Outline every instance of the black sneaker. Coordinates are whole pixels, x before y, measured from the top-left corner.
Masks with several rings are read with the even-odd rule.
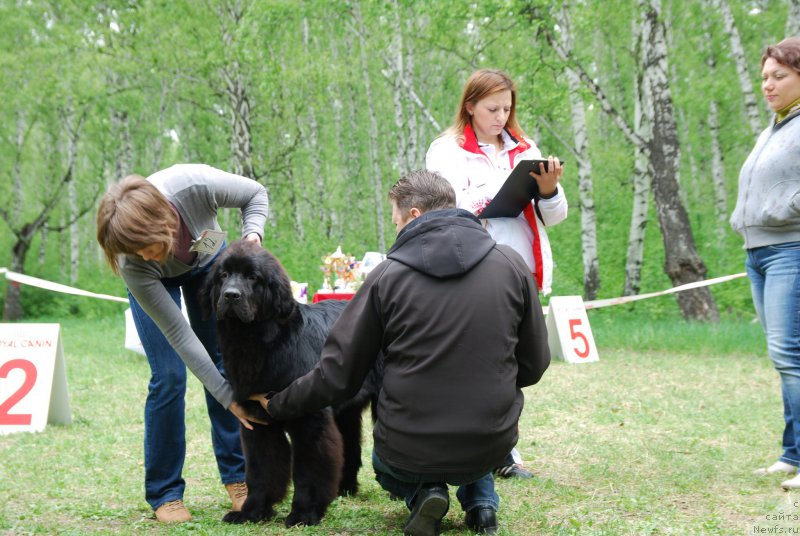
[[[484,534],[497,534],[498,524],[495,510],[488,506],[478,506],[468,511],[465,516],[465,522],[467,526],[473,533]]]
[[[404,528],[404,534],[410,536],[437,536],[440,531],[441,520],[449,509],[449,496],[447,487],[443,484],[428,484],[421,488],[414,502],[413,508]]]
[[[511,465],[502,466],[494,469],[494,474],[500,477],[507,478],[515,478],[528,479],[533,477],[533,474],[520,466],[516,464],[509,464]]]

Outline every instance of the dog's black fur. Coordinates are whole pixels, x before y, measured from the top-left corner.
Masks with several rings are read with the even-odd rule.
[[[254,417],[265,414],[258,403],[248,400],[253,394],[279,391],[312,369],[319,360],[322,346],[333,323],[347,304],[341,300],[328,300],[312,305],[299,304],[293,297],[288,276],[280,263],[269,251],[251,243],[239,241],[233,243],[222,253],[213,266],[201,298],[210,312],[216,313],[220,347],[227,377],[233,388],[235,401],[243,405]],[[361,413],[377,396],[381,381],[382,359],[376,359],[376,365],[355,397],[340,405],[312,413],[295,420],[267,425],[254,424],[254,430],[241,429],[246,468],[248,495],[241,512],[229,512],[223,520],[230,523],[255,522],[271,519],[275,514],[273,506],[285,496],[290,477],[293,476],[294,490],[291,512],[285,520],[286,526],[318,524],[336,495],[356,494],[358,488],[357,473],[361,464]]]

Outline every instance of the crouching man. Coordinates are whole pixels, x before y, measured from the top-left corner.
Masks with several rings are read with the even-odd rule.
[[[373,465],[378,483],[390,493],[404,498],[411,513],[403,529],[406,535],[435,536],[449,507],[448,485],[456,486],[466,525],[473,532],[496,533],[499,501],[491,472],[518,441],[518,423],[524,400],[522,388],[537,383],[550,363],[545,324],[532,275],[522,258],[508,246],[497,245],[473,214],[455,207],[455,195],[448,181],[431,171],[416,171],[400,179],[388,192],[398,236],[383,263],[374,268],[331,330],[317,367],[275,395],[258,397],[271,417],[281,422],[344,400],[357,391],[381,349],[385,355],[384,383],[379,397],[374,433]]]

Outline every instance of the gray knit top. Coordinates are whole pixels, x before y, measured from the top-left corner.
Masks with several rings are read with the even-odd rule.
[[[179,164],[153,174],[146,179],[156,186],[176,208],[192,236],[197,237],[206,229],[221,230],[216,216],[219,208],[240,208],[242,216],[242,237],[254,232],[263,237],[263,230],[268,214],[268,197],[265,188],[256,181],[200,164]],[[218,402],[227,409],[234,397],[230,385],[221,375],[162,283],[160,279],[176,277],[210,262],[214,255],[198,253],[191,265],[184,264],[170,254],[163,265],[155,261],[145,261],[137,255],[123,255],[120,259],[120,271],[125,284],[142,308],[153,320],[186,365]]]

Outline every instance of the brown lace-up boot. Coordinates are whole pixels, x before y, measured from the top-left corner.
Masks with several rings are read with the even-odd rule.
[[[157,520],[162,523],[180,523],[190,521],[192,517],[182,500],[178,499],[164,503],[155,510],[155,515]]]
[[[232,503],[232,507],[231,510],[237,512],[241,511],[243,505],[247,497],[248,489],[245,482],[237,482],[224,485]]]

